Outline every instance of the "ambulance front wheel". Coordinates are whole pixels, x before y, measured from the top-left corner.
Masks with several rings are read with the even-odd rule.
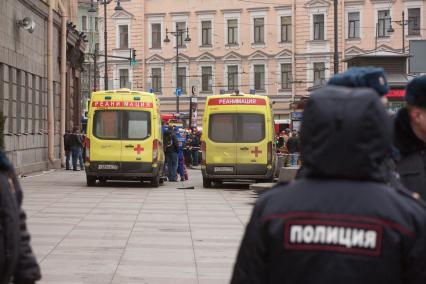
[[[212,180],[207,178],[203,178],[203,187],[206,188],[211,188],[212,186]]]
[[[96,177],[92,176],[90,176],[86,175],[87,186],[92,187],[96,185]]]

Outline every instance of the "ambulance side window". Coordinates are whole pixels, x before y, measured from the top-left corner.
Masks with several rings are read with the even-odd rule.
[[[235,130],[236,114],[210,114],[208,136],[211,141],[222,143],[230,143],[235,142]]]
[[[123,139],[136,140],[141,140],[145,139],[150,136],[150,113],[143,111],[125,111],[123,121],[124,119],[124,133],[128,135],[124,135]]]
[[[239,128],[238,142],[253,143],[262,141],[265,137],[265,116],[262,114],[240,114],[239,117],[238,130]]]
[[[96,111],[94,115],[94,120],[93,135],[100,139],[111,139],[109,140],[117,139],[121,139],[121,130],[120,123],[121,125],[120,112],[118,111],[107,111],[102,110],[100,111]]]

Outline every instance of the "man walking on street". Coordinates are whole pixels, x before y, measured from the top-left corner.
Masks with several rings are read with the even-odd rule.
[[[287,148],[290,155],[290,165],[293,167],[297,166],[298,164],[299,155],[300,151],[300,142],[298,132],[295,130],[294,130],[291,137],[289,138],[288,139],[287,144]]]
[[[174,134],[173,127],[169,126],[164,139],[164,150],[166,157],[168,173],[167,175],[170,182],[176,182],[177,180],[178,157],[179,147],[178,141],[176,135]]]
[[[192,148],[192,166],[197,167],[199,163],[199,159],[200,141],[200,134],[197,129],[198,128],[194,128],[193,132],[193,136],[191,144]]]
[[[68,129],[67,131],[66,129],[66,133],[65,133],[63,138],[64,140],[64,147],[66,160],[65,161],[66,170],[71,170],[71,164],[70,166],[72,154],[71,147],[71,134]]]
[[[407,85],[405,99],[408,105],[401,109],[398,113],[395,120],[395,145],[398,149],[400,153],[400,159],[397,163],[397,171],[400,175],[402,183],[411,191],[417,193],[426,201],[426,76],[422,76],[414,79]]]
[[[386,184],[387,173],[385,165],[392,142],[392,122],[377,94],[372,89],[353,89],[332,86],[321,89],[313,93],[305,106],[301,134],[301,153],[306,175],[293,183],[280,186],[266,193],[257,201],[240,248],[231,283],[236,284],[267,284],[292,283],[315,284],[343,283],[348,284],[373,284],[382,283],[391,284],[426,283],[426,209],[423,202],[415,199],[403,188],[392,188]]]
[[[73,169],[74,171],[78,171],[78,166],[77,168],[78,161],[80,165],[80,170],[84,170],[84,164],[82,156],[82,150],[83,146],[82,135],[80,135],[78,127],[74,127],[73,129],[73,133],[71,135],[71,147],[72,157]]]

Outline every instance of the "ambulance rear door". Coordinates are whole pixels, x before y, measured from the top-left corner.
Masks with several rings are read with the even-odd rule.
[[[124,108],[122,115],[122,126],[123,140],[121,154],[122,170],[129,172],[135,171],[140,172],[151,172],[152,160],[153,132],[156,128],[152,126],[153,114],[153,102],[149,100],[144,100],[142,95],[131,95],[123,95]]]
[[[88,129],[91,132],[89,136],[90,140],[90,160],[98,163],[96,170],[101,170],[114,171],[119,170],[121,155],[122,144],[121,135],[121,111],[113,106],[121,103],[119,99],[115,95],[113,99],[107,100],[97,100],[92,102],[93,114],[92,122]],[[105,96],[109,98],[112,96]]]
[[[238,108],[237,126],[238,124],[237,139],[238,143],[236,144],[237,154],[237,175],[262,175],[267,173],[267,158],[268,144],[266,123],[266,119],[263,106],[240,106]]]
[[[234,105],[224,105],[220,99],[211,99],[208,103],[208,119],[206,143],[206,162],[207,172],[212,175],[236,175],[236,143],[235,143],[237,128],[235,117],[236,117],[237,107]]]

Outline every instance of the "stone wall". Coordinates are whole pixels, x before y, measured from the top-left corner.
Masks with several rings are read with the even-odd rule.
[[[5,151],[15,166],[18,173],[24,173],[45,170],[49,167],[47,155],[47,19],[48,6],[42,0],[0,0],[0,108],[6,118],[4,130],[5,140]],[[55,14],[53,59],[55,120],[55,157],[59,160],[60,134],[60,87],[59,64],[60,22],[59,16]],[[29,16],[36,24],[34,33],[18,28],[16,22]]]

